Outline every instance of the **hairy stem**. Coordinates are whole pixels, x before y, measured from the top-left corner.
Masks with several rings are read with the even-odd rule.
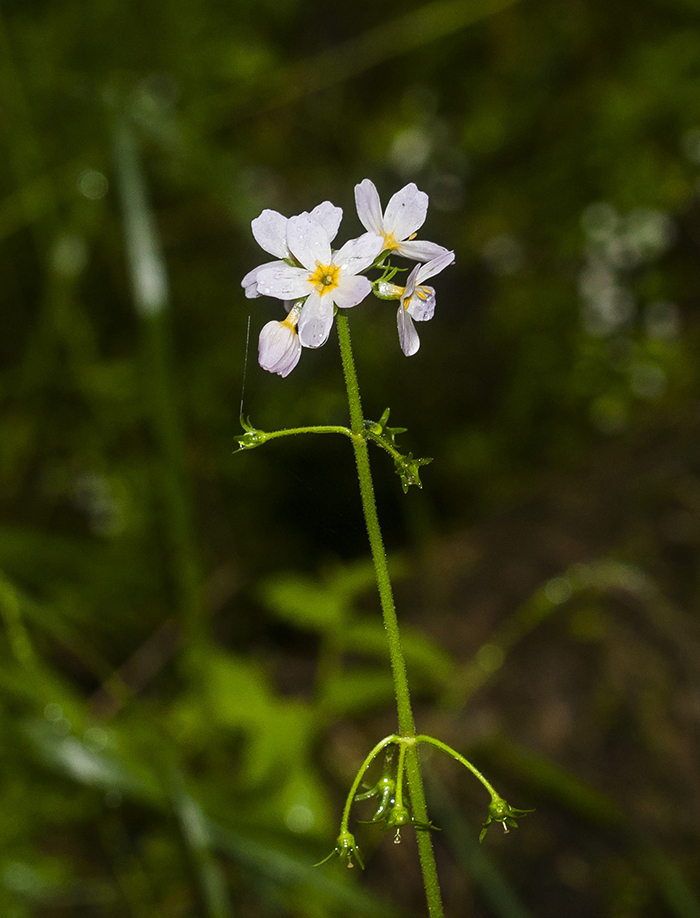
[[[366,771],[376,757],[382,749],[399,739],[397,736],[392,735],[381,740],[370,752],[363,763],[358,772],[347,796],[346,802],[341,822],[341,832],[347,832],[351,806],[354,801],[362,779]]]
[[[424,735],[419,735],[415,738],[417,743],[425,743],[430,744],[442,750],[462,764],[479,780],[489,793],[492,799],[497,799],[499,796],[491,784],[484,776],[470,761],[443,742],[435,738]]]
[[[342,362],[350,412],[353,447],[355,454],[362,504],[374,566],[389,649],[397,708],[399,733],[406,738],[415,737],[415,728],[405,663],[386,555],[379,523],[372,479],[359,390],[351,344],[348,320],[345,315],[338,315],[337,324]],[[443,910],[430,834],[426,831],[418,831],[417,836],[422,871],[430,918],[443,918]],[[422,779],[416,744],[412,742],[407,749],[406,762],[406,773],[414,818],[419,822],[428,823]]]
[[[259,432],[265,441],[287,436],[292,436],[301,434],[312,433],[319,434],[338,433],[352,438],[352,433],[347,427],[334,425],[325,425],[323,426],[313,426],[294,428],[288,428],[270,432]]]

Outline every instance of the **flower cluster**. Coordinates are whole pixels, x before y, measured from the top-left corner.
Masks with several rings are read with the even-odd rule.
[[[268,322],[261,331],[259,342],[259,363],[264,369],[286,377],[298,363],[303,348],[318,348],[328,340],[336,308],[345,309],[359,305],[372,291],[380,299],[399,300],[397,319],[400,346],[406,357],[415,354],[421,345],[413,322],[432,319],[435,308],[435,290],[423,282],[454,262],[454,253],[434,243],[413,238],[426,219],[429,196],[410,183],[393,195],[383,213],[377,188],[366,178],[354,188],[358,217],[367,232],[334,250],[332,246],[342,218],[342,209],[327,201],[312,210],[288,219],[273,210],[264,210],[252,223],[253,234],[260,247],[277,259],[259,266],[247,274],[242,282],[246,297],[270,296],[282,300],[287,312],[286,320]],[[390,266],[386,259],[394,253],[417,262],[404,287],[391,283],[398,269]],[[371,268],[382,269],[382,276],[371,282],[363,273]]]

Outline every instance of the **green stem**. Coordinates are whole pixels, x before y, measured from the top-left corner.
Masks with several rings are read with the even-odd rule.
[[[370,439],[387,452],[394,460],[403,458],[402,454],[396,449],[391,446],[381,437],[377,435],[370,430],[369,429],[366,433],[367,438]]]
[[[387,736],[377,744],[366,757],[356,776],[348,794],[341,822],[341,832],[347,832],[351,807],[363,776],[374,759],[382,749],[391,744],[399,741],[399,737],[395,735]]]
[[[396,784],[396,791],[395,798],[397,808],[400,809],[403,807],[403,785],[405,761],[406,749],[406,744],[402,743],[399,747],[399,754],[396,775],[397,775]]]
[[[408,740],[416,735],[405,663],[387,561],[377,511],[364,426],[360,394],[352,351],[348,321],[346,315],[337,315],[337,325],[353,435],[352,441],[355,454],[362,503],[379,593],[384,623],[388,641],[397,707],[399,733]],[[430,918],[443,918],[443,910],[430,832],[417,832],[417,840]],[[410,743],[407,750],[406,771],[414,818],[427,825],[428,819],[419,760],[415,743]]]
[[[354,437],[352,432],[349,428],[342,426],[327,425],[323,426],[313,426],[294,428],[290,428],[269,432],[256,431],[262,438],[262,442],[286,436],[290,436],[309,433],[321,434],[340,433],[350,438]]]
[[[364,435],[364,426],[359,388],[354,363],[347,317],[339,315],[337,319],[340,347],[349,405],[352,432],[355,436],[352,440],[356,461],[362,504],[375,571],[385,628],[387,634],[397,707],[399,734],[413,736],[415,729],[405,664],[387,561],[376,506],[367,445]]]
[[[418,831],[416,835],[426,896],[430,918],[443,918],[444,914],[432,842],[431,833],[427,831]],[[406,761],[406,771],[412,807],[413,815],[417,822],[427,825],[430,821],[428,817],[418,754],[417,744],[412,744],[407,748]]]
[[[426,743],[437,747],[461,763],[479,780],[489,793],[494,800],[500,796],[490,783],[476,767],[468,760],[449,746],[441,741],[430,736],[424,735],[416,735],[416,743]]]

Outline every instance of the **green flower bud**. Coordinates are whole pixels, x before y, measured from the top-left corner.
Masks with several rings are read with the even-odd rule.
[[[354,866],[352,859],[354,858],[363,870],[364,868],[364,862],[359,847],[356,843],[353,834],[347,831],[342,831],[337,839],[335,848],[329,855],[314,866],[320,866],[335,856],[341,858],[347,858],[349,869]]]
[[[493,822],[500,822],[503,826],[504,832],[508,833],[510,827],[515,829],[518,825],[516,819],[528,814],[534,812],[534,809],[519,809],[512,807],[501,797],[495,796],[492,800],[489,806],[489,815],[483,826],[478,840],[482,843],[485,836],[489,825]]]

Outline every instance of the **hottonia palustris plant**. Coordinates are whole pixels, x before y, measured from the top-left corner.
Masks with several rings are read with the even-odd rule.
[[[245,432],[238,439],[240,449],[253,448],[275,438],[307,432],[344,434],[351,440],[356,458],[360,491],[390,653],[398,718],[398,732],[382,739],[366,756],[349,790],[335,847],[331,854],[363,866],[362,854],[349,827],[350,811],[354,801],[376,798],[378,808],[372,821],[394,831],[394,841],[400,841],[401,828],[411,824],[416,830],[430,918],[443,914],[426,806],[417,748],[421,743],[435,746],[463,764],[483,784],[491,799],[480,840],[492,822],[500,822],[506,830],[517,825],[517,818],[533,811],[511,808],[471,762],[437,738],[416,733],[398,623],[374,496],[367,443],[371,440],[392,456],[405,493],[411,484],[421,487],[419,468],[432,460],[402,454],[395,439],[404,429],[388,427],[388,408],[377,423],[363,417],[346,311],[360,304],[371,293],[383,300],[398,300],[397,322],[400,348],[407,357],[415,354],[421,345],[414,323],[430,320],[435,313],[436,291],[423,283],[453,263],[454,253],[435,243],[414,239],[426,216],[429,196],[410,183],[393,195],[383,213],[378,192],[369,178],[354,187],[357,212],[366,232],[335,250],[331,247],[340,226],[343,211],[329,202],[289,219],[274,211],[265,209],[252,223],[253,235],[262,248],[276,258],[250,271],[242,282],[247,297],[269,296],[282,300],[288,316],[282,320],[265,324],[259,338],[259,364],[265,369],[286,378],[298,363],[304,348],[316,348],[325,344],[336,320],[351,423],[349,427],[335,426],[307,427],[264,432],[240,418]],[[375,786],[361,791],[364,775],[377,756],[384,756],[383,774]],[[393,283],[399,269],[389,262],[393,255],[416,261],[403,287]],[[380,273],[373,281],[364,275],[371,269]]]

